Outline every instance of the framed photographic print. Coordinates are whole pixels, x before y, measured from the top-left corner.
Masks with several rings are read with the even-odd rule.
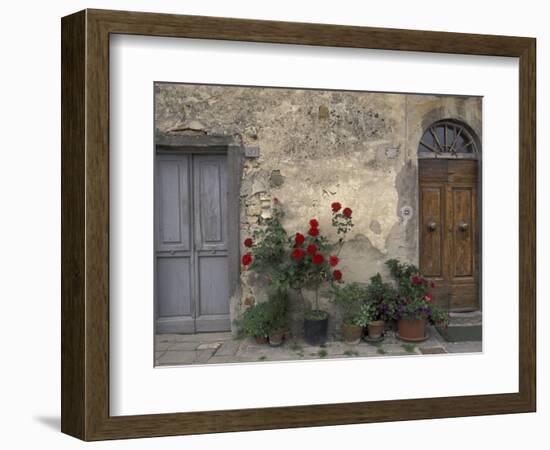
[[[85,440],[95,440],[478,415],[534,411],[536,362],[535,315],[535,39],[527,38],[96,10],[85,10],[62,19],[62,431]]]

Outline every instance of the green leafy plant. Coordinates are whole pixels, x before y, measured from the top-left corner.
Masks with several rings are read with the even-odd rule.
[[[286,329],[287,323],[288,295],[286,291],[276,290],[270,290],[268,301],[256,304],[250,307],[245,311],[241,320],[237,322],[240,335],[252,337],[267,337],[271,332]]]
[[[250,266],[250,270],[254,271],[265,276],[269,284],[276,290],[287,290],[290,286],[288,255],[288,235],[282,224],[284,216],[284,212],[277,200],[273,207],[272,217],[265,220],[265,227],[254,232],[252,238],[247,238],[244,242],[245,246],[251,250],[242,257],[243,266]]]
[[[436,288],[435,283],[424,278],[419,272],[418,268],[412,264],[402,263],[395,259],[391,259],[386,262],[392,276],[397,283],[398,297],[397,303],[396,318],[406,318],[411,320],[422,319],[427,319],[430,323],[447,326],[449,318],[448,314],[440,307],[432,303],[432,296],[430,289]]]
[[[374,321],[375,321],[378,314],[377,308],[376,304],[370,302],[366,302],[361,304],[359,310],[355,319],[355,324],[362,327],[366,327]]]
[[[242,264],[266,277],[270,285],[278,290],[297,289],[303,297],[302,289],[315,289],[315,298],[314,305],[309,305],[305,313],[306,317],[316,319],[323,319],[327,317],[327,313],[319,309],[319,287],[324,282],[341,282],[343,275],[341,270],[335,268],[339,263],[339,254],[342,247],[346,233],[353,227],[352,218],[352,210],[348,207],[342,209],[342,205],[337,202],[332,203],[332,224],[336,229],[339,236],[337,244],[331,244],[327,238],[320,233],[319,222],[314,218],[309,221],[309,230],[304,234],[297,232],[294,236],[289,236],[282,224],[284,213],[280,201],[274,200],[272,217],[266,220],[264,229],[255,231],[252,238],[248,238],[243,242],[248,251],[242,257]]]
[[[333,301],[339,308],[342,314],[342,319],[345,324],[363,326],[363,325],[359,323],[359,314],[367,297],[367,290],[358,283],[354,282],[346,284],[342,287],[335,285],[333,288]]]
[[[382,320],[386,321],[394,318],[397,308],[398,293],[394,287],[389,283],[383,281],[381,275],[378,273],[371,277],[369,283],[365,289],[365,301],[361,306],[357,316],[356,323],[361,326],[367,326],[373,322],[378,320]]]
[[[279,289],[275,289],[272,287],[269,292],[269,298],[268,302],[269,306],[268,310],[269,318],[269,332],[285,330],[287,328],[289,296],[287,290]]]
[[[248,307],[242,317],[236,324],[239,329],[239,334],[242,336],[257,337],[268,337],[270,330],[270,306],[267,301]]]

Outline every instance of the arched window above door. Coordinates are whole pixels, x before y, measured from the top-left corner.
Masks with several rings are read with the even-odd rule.
[[[452,158],[479,159],[479,149],[474,135],[465,124],[451,120],[442,120],[436,122],[429,126],[422,136],[418,150],[418,158]]]

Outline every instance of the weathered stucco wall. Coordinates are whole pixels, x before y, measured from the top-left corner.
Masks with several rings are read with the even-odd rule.
[[[340,254],[345,281],[364,281],[377,272],[386,273],[384,263],[390,256],[417,263],[418,257],[416,149],[423,130],[437,119],[456,118],[467,123],[481,136],[481,98],[267,88],[231,87],[163,83],[156,85],[156,127],[161,133],[218,136],[229,136],[243,146],[259,147],[259,158],[245,158],[242,177],[240,222],[241,242],[269,216],[273,197],[279,198],[286,211],[285,226],[289,233],[306,232],[309,219],[314,217],[319,220],[322,232],[335,240],[336,235],[331,226],[330,204],[335,200],[352,208],[355,225]],[[241,274],[242,286],[241,298],[231,307],[234,314],[239,314],[241,306],[262,300],[262,290],[256,286],[254,275],[245,271]]]

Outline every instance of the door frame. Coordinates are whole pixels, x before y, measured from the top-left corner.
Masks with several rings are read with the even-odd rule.
[[[240,299],[240,193],[244,156],[244,149],[233,137],[225,136],[198,136],[170,135],[162,133],[157,130],[155,137],[153,164],[155,214],[156,214],[157,184],[156,180],[157,168],[157,154],[227,154],[227,228],[228,250],[227,258],[228,264],[228,283],[229,315],[231,331],[233,322],[236,317],[236,299]],[[154,215],[152,219],[155,239],[152,251],[154,263],[154,301],[153,327],[155,336],[158,332],[157,326],[158,310],[158,291],[156,247],[157,224]],[[169,326],[165,332],[178,332],[169,330]]]

